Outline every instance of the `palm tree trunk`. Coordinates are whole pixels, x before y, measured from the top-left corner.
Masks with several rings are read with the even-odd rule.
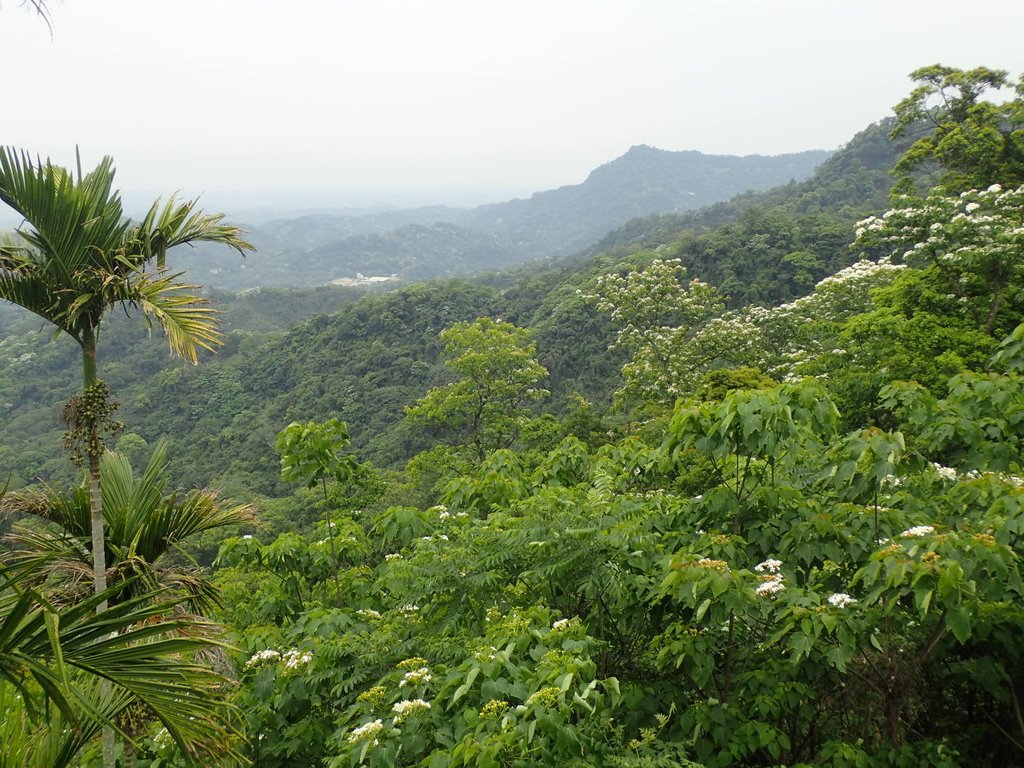
[[[89,455],[89,464],[90,513],[93,557],[94,591],[97,595],[107,589],[105,554],[105,541],[100,483],[100,475],[99,456]],[[105,599],[97,607],[97,613],[106,610],[108,605]]]
[[[100,449],[99,433],[101,426],[98,418],[94,415],[87,416],[89,433],[87,447],[90,499],[90,521],[92,544],[94,588],[97,595],[107,589],[105,548],[105,538],[100,481]],[[81,344],[83,356],[83,384],[85,393],[98,382],[97,369],[97,342],[94,329],[86,327]],[[116,733],[109,725],[102,730],[102,761],[104,768],[116,768]],[[110,693],[110,682],[105,680],[101,685],[101,695],[105,697]],[[97,613],[106,610],[108,606],[106,599],[97,606]]]
[[[100,454],[95,448],[98,444],[100,426],[94,418],[89,425],[89,440],[86,451],[88,459],[94,587],[97,595],[107,589],[105,553],[105,542],[100,483]],[[87,329],[83,336],[81,347],[83,355],[83,382],[85,391],[97,383],[97,344],[93,329]],[[105,600],[97,608],[97,612],[107,609],[107,604]]]

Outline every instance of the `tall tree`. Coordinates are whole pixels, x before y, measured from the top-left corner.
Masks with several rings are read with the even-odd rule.
[[[477,459],[481,461],[491,452],[514,444],[529,416],[528,405],[550,394],[537,386],[547,375],[547,370],[535,359],[536,349],[530,338],[530,332],[505,321],[482,317],[470,323],[457,323],[439,334],[444,346],[443,356],[446,367],[458,378],[451,383],[432,389],[414,406],[407,409],[407,419],[415,425],[437,427],[472,448]]]
[[[329,504],[327,485],[328,477],[340,484],[351,480],[356,466],[355,458],[343,453],[350,440],[347,425],[335,418],[323,423],[311,421],[303,424],[294,421],[278,434],[275,444],[276,449],[281,456],[281,475],[283,480],[300,483],[309,489],[320,483],[323,491],[325,513],[334,571],[335,595],[340,606],[342,598],[342,591],[338,575],[339,565],[332,514]]]
[[[962,70],[936,64],[915,70],[911,76],[919,85],[895,107],[896,121],[891,134],[893,138],[918,135],[917,139],[898,161],[894,169],[901,177],[900,188],[907,190],[914,186],[914,176],[922,172],[935,174],[928,185],[937,181],[949,192],[972,188],[981,189],[996,183],[1015,186],[1024,183],[1024,75],[1012,84],[1007,72],[982,67]],[[1013,98],[1000,103],[991,100],[992,94],[1012,89]]]
[[[102,434],[109,411],[105,389],[97,376],[97,353],[101,321],[108,311],[117,307],[141,312],[149,326],[154,320],[164,329],[172,352],[194,363],[199,349],[211,349],[220,343],[215,314],[189,284],[179,282],[180,275],[166,272],[164,261],[168,249],[201,241],[224,244],[243,254],[253,247],[243,239],[239,228],[222,224],[223,214],[208,215],[195,209],[194,202],[156,201],[141,222],[133,223],[125,216],[118,191],[113,189],[114,169],[112,158],[104,157],[92,172],[82,175],[80,163],[76,175],[62,167],[9,148],[0,148],[0,199],[24,218],[15,238],[0,244],[0,297],[35,313],[75,340],[82,350],[83,396],[68,413],[73,433],[83,440],[90,478],[93,574],[96,593],[106,590],[106,569],[100,485],[100,457],[103,451]]]

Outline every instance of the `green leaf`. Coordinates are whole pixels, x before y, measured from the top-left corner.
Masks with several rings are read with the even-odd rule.
[[[929,589],[927,590],[919,590],[915,592],[915,601],[922,621],[927,614],[933,595],[933,590]]]
[[[566,693],[569,689],[572,683],[574,675],[572,672],[567,672],[562,678],[559,685],[559,689],[562,694]]]
[[[964,605],[957,605],[951,607],[948,611],[946,617],[946,624],[960,643],[965,643],[970,637],[972,632],[970,611]]]
[[[699,605],[695,613],[694,621],[699,622],[710,607],[712,602],[710,598],[707,598]]]
[[[469,691],[480,672],[480,667],[474,666],[470,670],[464,683],[458,687],[454,693],[448,708],[452,706]]]

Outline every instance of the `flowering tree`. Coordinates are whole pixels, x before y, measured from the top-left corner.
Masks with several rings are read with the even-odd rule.
[[[617,342],[633,351],[633,359],[622,369],[626,384],[616,395],[623,403],[640,401],[662,406],[671,405],[677,397],[693,393],[706,373],[713,368],[746,366],[756,368],[778,380],[793,380],[811,371],[808,363],[843,351],[836,348],[841,323],[872,308],[871,291],[889,284],[905,267],[883,258],[877,262],[862,260],[819,282],[811,294],[772,308],[753,306],[722,312],[722,299],[715,289],[699,281],[685,282],[685,270],[679,261],[654,261],[646,270],[598,278],[595,289],[587,298],[621,324]]]
[[[632,352],[632,360],[622,369],[626,386],[616,395],[620,400],[668,405],[698,382],[700,374],[725,350],[706,349],[702,360],[696,360],[687,350],[688,345],[704,326],[723,311],[723,298],[714,287],[695,279],[690,281],[680,259],[665,260],[655,259],[644,270],[631,270],[625,274],[608,274],[597,278],[593,292],[585,295],[598,309],[609,314],[619,327],[615,344]]]
[[[1019,316],[1022,303],[1021,286],[1024,279],[1024,186],[1008,189],[994,184],[983,190],[969,190],[954,196],[934,190],[922,201],[901,197],[898,205],[879,217],[871,217],[858,223],[856,247],[883,247],[907,263],[920,268],[934,266],[946,277],[949,292],[957,297],[963,312],[988,334],[1004,335],[1017,323],[1008,321]]]

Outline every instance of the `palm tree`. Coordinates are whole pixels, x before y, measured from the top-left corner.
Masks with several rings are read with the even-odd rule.
[[[219,603],[215,588],[200,570],[174,559],[184,541],[193,536],[222,527],[253,523],[252,506],[227,503],[208,490],[165,493],[167,441],[159,441],[142,475],[137,479],[128,460],[117,453],[105,452],[100,462],[106,560],[111,587],[120,586],[111,601],[116,604],[150,590],[169,589],[189,611],[201,615]],[[45,526],[19,524],[4,540],[13,547],[13,562],[37,561],[39,580],[61,582],[60,592],[74,602],[81,597],[79,586],[89,573],[90,502],[87,484],[67,490],[53,488],[9,494],[0,504],[0,520],[6,514],[29,516],[45,522]]]
[[[225,681],[193,658],[219,645],[208,638],[219,628],[195,617],[170,618],[179,602],[158,593],[143,593],[100,611],[98,605],[114,595],[101,593],[69,607],[56,607],[38,591],[23,585],[34,579],[39,560],[0,567],[0,715],[3,744],[0,766],[61,768],[72,764],[76,755],[103,727],[117,727],[118,716],[132,706],[140,706],[158,718],[186,755],[209,764],[227,765],[237,754],[233,748],[235,711],[222,698]]]
[[[0,199],[24,218],[14,240],[0,244],[0,297],[35,313],[75,340],[82,350],[83,396],[64,410],[74,435],[81,439],[88,462],[94,591],[104,594],[107,584],[101,496],[100,457],[103,451],[102,433],[109,410],[105,389],[97,376],[97,352],[101,320],[114,307],[140,311],[149,326],[154,321],[164,329],[172,352],[194,363],[199,349],[212,349],[221,342],[215,314],[196,292],[196,286],[178,282],[180,275],[166,272],[166,252],[179,245],[201,242],[221,243],[243,254],[252,248],[237,227],[221,224],[223,214],[206,215],[190,202],[155,202],[141,222],[132,223],[124,215],[119,193],[113,189],[113,160],[105,156],[91,173],[82,175],[80,163],[76,175],[48,161],[34,160],[26,153],[0,147]]]

